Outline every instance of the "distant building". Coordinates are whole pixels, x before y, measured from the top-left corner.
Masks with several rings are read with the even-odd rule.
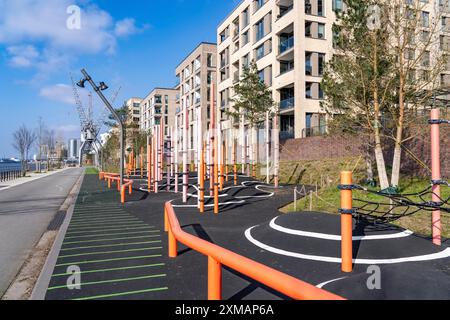
[[[125,103],[128,113],[127,121],[127,125],[129,125],[133,124],[137,126],[141,125],[140,124],[141,118],[141,113],[140,106],[143,99],[134,97],[127,100]]]
[[[73,160],[75,160],[79,158],[79,152],[80,144],[78,139],[70,139],[68,145],[68,159]]]
[[[155,88],[150,93],[141,103],[141,122],[140,127],[142,131],[154,133],[154,128],[164,122],[164,136],[170,136],[169,130],[175,123],[175,115],[178,104],[176,103],[178,90],[169,88]]]

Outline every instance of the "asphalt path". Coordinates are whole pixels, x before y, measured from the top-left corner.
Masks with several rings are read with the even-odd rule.
[[[74,168],[62,171],[53,175],[23,184],[7,190],[0,190],[0,298],[5,293],[34,247],[42,236],[46,231],[48,226],[67,197],[72,188],[82,173],[83,169]]]

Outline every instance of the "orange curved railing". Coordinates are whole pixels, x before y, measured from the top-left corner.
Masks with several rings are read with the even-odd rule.
[[[298,300],[345,300],[344,298],[319,288],[262,264],[242,256],[216,245],[185,232],[181,228],[172,205],[168,201],[164,207],[165,223],[165,231],[168,232],[169,241],[169,257],[176,258],[178,254],[177,242],[182,243],[188,247],[208,257],[208,300],[222,300],[222,266],[226,266],[267,286],[291,298]]]
[[[121,198],[121,202],[123,205],[126,201],[125,194],[126,194],[126,190],[128,187],[128,192],[130,196],[132,193],[132,186],[134,182],[133,180],[128,179],[124,179],[124,183],[122,186],[120,180],[120,175],[115,173],[110,173],[100,172],[99,175],[99,179],[102,180],[106,180],[108,184],[108,188],[111,189],[112,183],[114,180],[117,184],[117,190],[120,191]]]

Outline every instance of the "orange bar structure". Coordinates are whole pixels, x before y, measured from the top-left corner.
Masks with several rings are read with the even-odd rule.
[[[351,213],[350,213],[353,208],[353,193],[351,189],[352,183],[352,172],[348,171],[341,172],[341,237],[342,235],[341,244],[342,268],[343,272],[349,273],[353,271],[353,218]]]
[[[234,180],[234,186],[237,186],[238,182],[238,178],[237,163],[237,142],[234,138],[233,143],[233,162]]]
[[[435,183],[442,180],[441,172],[440,149],[440,126],[439,122],[440,118],[440,112],[439,108],[434,108],[431,112],[431,149],[432,169],[433,193],[432,197],[432,201],[436,203],[441,203],[441,187],[439,183]],[[442,242],[442,237],[441,210],[434,210],[432,214],[432,231],[433,243],[438,246],[441,246]]]
[[[269,287],[274,290],[294,299],[303,300],[345,300],[344,298],[319,288],[262,264],[192,235],[182,230],[173,208],[169,201],[165,205],[165,226],[168,230],[169,242],[169,257],[176,258],[178,254],[177,249],[177,241],[196,251],[208,257],[208,299],[213,300],[222,300],[222,266],[228,267]]]
[[[149,143],[147,146],[147,176],[148,192],[151,192],[152,185],[151,182],[151,146]]]
[[[124,180],[124,184],[120,186],[120,176],[119,174],[102,172],[98,175],[101,177],[101,180],[106,180],[108,184],[108,188],[111,188],[111,184],[113,180],[117,182],[118,191],[120,191],[121,199],[121,204],[125,203],[125,195],[127,188],[130,195],[132,194],[132,186],[134,182],[133,180],[125,179]]]

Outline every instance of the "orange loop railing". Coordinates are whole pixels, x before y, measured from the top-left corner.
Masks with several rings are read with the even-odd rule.
[[[169,242],[169,257],[176,258],[178,254],[177,241],[196,251],[208,257],[208,300],[222,300],[222,266],[226,266],[291,298],[298,300],[344,300],[344,298],[319,288],[262,264],[242,256],[183,231],[180,226],[172,205],[168,201],[164,207],[165,223],[165,231],[168,232]]]
[[[108,184],[108,188],[111,189],[113,181],[114,182],[116,182],[117,186],[117,191],[120,191],[121,198],[121,202],[123,205],[126,201],[125,195],[128,187],[128,192],[130,196],[132,193],[132,186],[134,182],[133,180],[128,179],[124,179],[124,184],[122,185],[121,186],[120,175],[115,173],[110,173],[100,172],[99,175],[99,179],[102,180],[106,180]]]

